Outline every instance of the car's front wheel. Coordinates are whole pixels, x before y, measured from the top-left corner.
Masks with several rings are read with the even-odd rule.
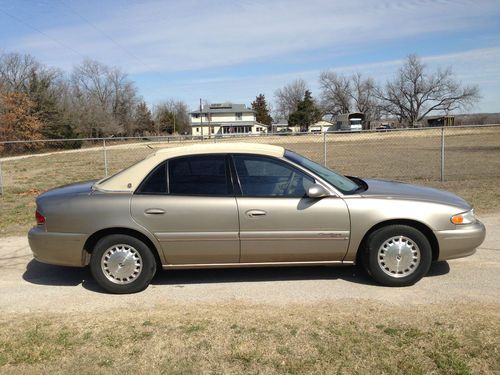
[[[90,264],[91,272],[94,278],[99,285],[108,292],[118,294],[135,293],[143,290],[148,286],[156,271],[156,261],[154,255],[145,243],[134,237],[121,234],[115,234],[104,237],[97,242],[92,253]]]
[[[367,242],[367,250],[365,262],[365,266],[369,274],[378,282],[383,285],[392,287],[407,286],[412,285],[421,279],[429,270],[432,260],[432,250],[428,239],[422,232],[413,227],[405,225],[390,225],[378,229],[369,235]]]

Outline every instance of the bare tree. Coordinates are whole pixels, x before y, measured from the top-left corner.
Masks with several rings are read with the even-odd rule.
[[[381,103],[377,96],[377,91],[375,83],[371,77],[363,78],[361,73],[357,72],[351,78],[351,84],[352,90],[349,92],[353,102],[354,110],[365,114],[365,120],[369,122],[369,121],[380,118],[381,112]]]
[[[426,116],[433,112],[439,112],[448,113],[455,110],[468,108],[475,104],[480,98],[478,86],[464,86],[454,78],[451,68],[441,69],[431,73],[427,73],[427,66],[414,54],[408,56],[405,63],[399,70],[395,79],[387,82],[384,89],[377,89],[377,95],[383,102],[383,108],[389,114],[397,116],[402,121],[407,122],[410,126],[414,126]]]
[[[34,57],[28,54],[12,53],[0,55],[0,81],[3,89],[10,92],[25,92],[29,83],[30,78],[33,72],[41,70],[41,65],[36,61]]]
[[[75,67],[71,76],[72,90],[72,96],[80,114],[80,127],[90,136],[99,136],[115,134],[134,134],[133,110],[137,101],[137,90],[125,73],[121,72],[118,68],[107,66],[96,61],[88,60]]]
[[[136,86],[128,79],[127,75],[117,68],[110,68],[108,72],[108,79],[113,87],[112,106],[111,111],[115,120],[124,128],[126,135],[133,135],[137,133],[137,123],[134,118],[134,110],[139,102]]]
[[[342,76],[330,71],[325,71],[320,74],[319,82],[321,91],[321,106],[324,113],[334,115],[340,113],[345,113],[350,112],[352,100],[351,85],[349,78]]]
[[[189,110],[188,106],[185,102],[173,99],[168,100],[160,103],[155,106],[153,111],[153,115],[155,127],[155,131],[158,135],[164,132],[171,134],[177,133],[182,134],[190,132],[190,123]]]
[[[273,116],[277,120],[281,120],[288,119],[289,115],[297,110],[299,102],[303,100],[305,93],[308,88],[307,83],[302,79],[298,79],[294,81],[275,91],[274,96],[276,107]]]
[[[65,100],[65,93],[64,89],[66,81],[66,77],[61,70],[48,67],[38,62],[35,58],[28,54],[12,53],[0,55],[0,92],[7,93],[16,93],[25,95],[30,101],[32,114],[37,117],[41,124],[40,131],[44,138],[75,138],[77,135],[74,129],[72,120],[66,111],[68,108],[64,106]],[[48,145],[56,145],[54,142]]]

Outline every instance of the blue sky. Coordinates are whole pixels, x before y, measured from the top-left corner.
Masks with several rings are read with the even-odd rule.
[[[278,1],[268,0],[168,1],[92,0],[80,1],[66,0],[12,1],[0,0],[0,50],[30,53],[44,63],[69,71],[86,57],[120,67],[136,82],[141,94],[150,105],[169,98],[183,99],[194,109],[200,97],[211,102],[230,101],[248,104],[261,92],[271,101],[276,89],[297,78],[305,79],[315,95],[319,94],[318,77],[321,71],[330,70],[345,74],[358,71],[383,83],[393,75],[408,53],[417,53],[433,69],[451,65],[458,79],[465,83],[479,85],[482,97],[474,112],[500,112],[500,1],[438,0],[375,1],[363,0],[340,0]]]

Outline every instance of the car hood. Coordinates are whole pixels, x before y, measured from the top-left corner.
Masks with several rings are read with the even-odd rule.
[[[455,206],[466,211],[470,209],[471,205],[466,201],[460,197],[452,193],[443,190],[393,181],[388,181],[373,179],[364,179],[368,186],[367,190],[361,193],[362,196],[367,197],[394,198],[403,199],[424,201],[450,205]]]

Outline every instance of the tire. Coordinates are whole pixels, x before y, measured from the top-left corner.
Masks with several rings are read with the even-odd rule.
[[[364,264],[367,271],[372,277],[376,281],[384,286],[397,287],[409,286],[414,284],[427,274],[432,262],[432,251],[430,243],[426,236],[421,232],[413,227],[405,225],[391,225],[378,229],[368,236]]]
[[[117,294],[122,294],[135,293],[146,289],[156,272],[156,260],[151,250],[145,243],[134,237],[121,234],[115,234],[104,237],[98,241],[93,250],[90,262],[90,267],[92,275],[98,284],[107,292]]]

